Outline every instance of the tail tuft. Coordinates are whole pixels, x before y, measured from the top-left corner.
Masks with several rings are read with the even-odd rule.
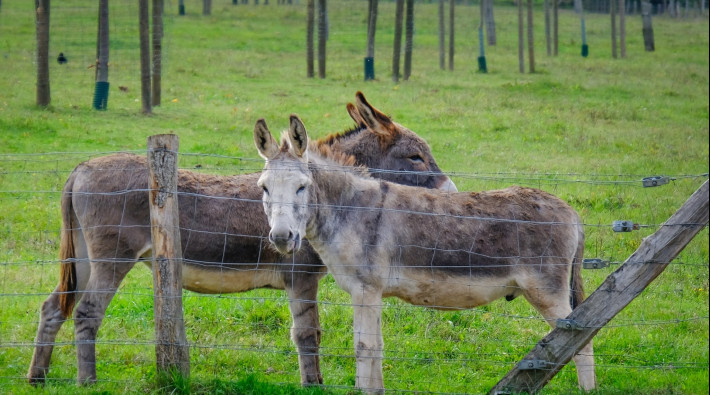
[[[60,249],[60,262],[61,260],[59,291],[60,291],[59,300],[60,308],[64,318],[70,317],[76,301],[77,280],[76,267],[74,260],[75,256],[75,252],[72,233],[73,233],[72,214],[73,209],[72,204],[71,190],[73,186],[73,177],[70,177],[65,186],[62,196],[61,206],[62,218],[62,223]]]

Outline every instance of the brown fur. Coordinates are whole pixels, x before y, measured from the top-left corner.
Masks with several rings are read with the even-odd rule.
[[[48,371],[54,340],[62,324],[73,312],[78,364],[78,381],[82,383],[96,381],[95,339],[106,309],[122,280],[140,258],[150,256],[151,244],[148,199],[148,171],[145,157],[127,154],[116,154],[93,159],[78,165],[67,180],[62,196],[61,272],[59,285],[43,304],[35,342],[36,346],[28,374],[31,383],[43,382]],[[327,270],[305,240],[303,251],[286,257],[274,250],[265,239],[269,228],[260,201],[261,191],[256,184],[259,174],[220,176],[179,170],[178,198],[183,256],[183,288],[203,293],[234,293],[262,287],[287,290],[293,323],[292,337],[298,349],[301,382],[305,384],[322,383],[318,354],[321,335],[316,301],[319,280]],[[379,158],[368,158],[368,154],[386,158],[390,153],[374,150],[354,152],[350,148],[371,145],[364,140],[378,141],[385,130],[380,124],[371,124],[326,143],[316,144],[318,151],[338,156],[343,164],[376,164],[386,169],[422,170],[411,166],[406,158],[390,158],[391,168]],[[440,172],[433,158],[426,166],[427,175],[385,174],[402,182],[421,182],[436,188],[450,183],[449,178]],[[390,147],[406,151],[408,146],[417,147],[417,155],[432,156],[425,143],[410,131],[407,139],[400,138]],[[358,101],[358,107],[374,111],[369,104]],[[350,113],[354,120],[362,118],[356,113]]]

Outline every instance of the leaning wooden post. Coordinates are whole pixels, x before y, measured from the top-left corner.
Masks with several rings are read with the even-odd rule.
[[[171,378],[175,372],[186,378],[189,374],[189,352],[183,318],[182,301],[182,262],[177,191],[177,156],[179,144],[178,135],[163,134],[149,137],[147,141],[149,172],[149,200],[153,254],[152,262],[154,285],[154,314],[156,337],[156,359],[159,379]]]
[[[525,392],[532,393],[539,391],[584,346],[589,343],[599,330],[604,326],[648,286],[708,223],[709,217],[709,192],[708,181],[705,181],[699,189],[687,200],[685,204],[662,225],[659,230],[644,239],[639,248],[580,305],[565,320],[558,320],[557,327],[538,343],[529,354],[488,393],[492,394]]]

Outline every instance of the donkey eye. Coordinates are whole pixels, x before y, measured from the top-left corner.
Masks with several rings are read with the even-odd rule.
[[[298,188],[297,193],[298,194],[299,194],[306,190],[305,186],[302,186]]]
[[[417,154],[411,156],[410,155],[408,159],[413,162],[424,162],[423,158],[419,155]]]
[[[267,196],[269,193],[268,189],[264,186],[263,188],[262,186],[263,191]]]

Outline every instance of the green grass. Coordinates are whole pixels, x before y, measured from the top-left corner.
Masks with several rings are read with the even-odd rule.
[[[542,13],[536,13],[536,74],[518,74],[516,10],[504,3],[496,8],[498,46],[485,48],[489,74],[476,72],[478,6],[457,6],[455,71],[438,70],[437,4],[416,4],[413,70],[410,80],[395,85],[390,79],[394,3],[380,3],[375,62],[376,81],[363,82],[367,1],[329,1],[330,23],[326,80],[305,78],[305,2],[297,6],[232,6],[230,2],[214,2],[212,17],[200,16],[200,5],[187,1],[188,15],[177,18],[176,2],[167,2],[162,105],[150,116],[141,115],[136,3],[111,1],[111,61],[108,112],[91,109],[94,83],[96,8],[76,1],[53,2],[51,56],[63,51],[70,61],[64,66],[51,62],[52,104],[47,110],[35,107],[34,14],[32,2],[3,2],[0,12],[0,321],[0,393],[162,393],[156,384],[151,272],[140,266],[130,273],[108,309],[97,347],[99,384],[86,389],[75,387],[76,361],[71,321],[60,332],[47,387],[35,390],[22,380],[30,360],[40,305],[57,282],[59,192],[72,167],[87,158],[115,151],[144,152],[148,135],[175,132],[181,139],[181,167],[224,173],[252,171],[262,167],[251,139],[256,119],[264,117],[273,131],[287,127],[289,113],[299,113],[313,138],[352,126],[344,106],[361,89],[371,103],[428,140],[442,169],[452,174],[460,190],[483,190],[519,184],[543,188],[565,199],[581,213],[587,237],[586,256],[612,260],[612,267],[583,273],[589,294],[701,185],[708,173],[708,49],[710,45],[707,17],[684,20],[654,17],[656,52],[644,52],[639,15],[627,17],[627,59],[611,59],[608,15],[586,14],[590,57],[582,59],[578,17],[569,10],[560,11],[560,56],[546,57]],[[668,393],[699,394],[708,393],[708,232],[706,227],[676,261],[594,338],[600,393]],[[384,309],[385,385],[391,390],[480,393],[488,391],[549,329],[522,298],[466,311],[441,312],[414,307],[391,298]],[[189,388],[196,393],[319,393],[298,388],[297,357],[289,338],[290,321],[284,292],[261,290],[217,297],[184,292],[186,331],[192,346]],[[355,380],[350,309],[347,295],[326,277],[320,291],[325,392],[349,392]],[[568,365],[545,387],[543,394],[576,393],[576,373]],[[630,233],[612,233],[610,223],[624,218],[648,226]],[[640,178],[659,174],[678,178],[664,187],[642,188]],[[184,391],[189,384],[178,380],[175,391]]]

